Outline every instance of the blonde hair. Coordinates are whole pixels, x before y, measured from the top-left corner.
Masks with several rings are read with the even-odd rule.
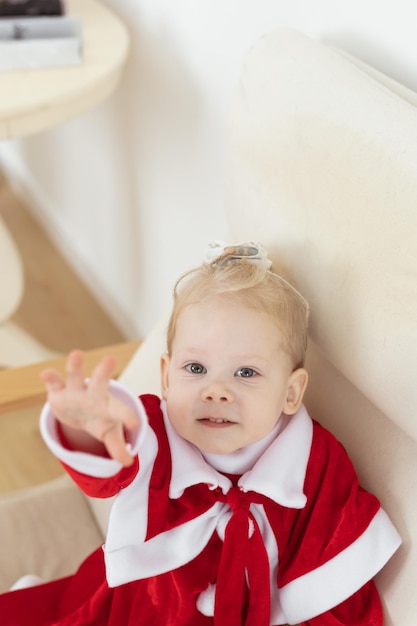
[[[266,269],[261,264],[241,258],[238,262],[222,264],[205,264],[182,275],[175,285],[173,307],[167,331],[167,349],[171,355],[178,317],[187,306],[203,302],[214,296],[227,297],[252,309],[266,313],[277,326],[282,336],[282,348],[290,357],[294,370],[303,366],[307,344],[307,333],[309,309],[307,302],[296,289],[282,277]]]

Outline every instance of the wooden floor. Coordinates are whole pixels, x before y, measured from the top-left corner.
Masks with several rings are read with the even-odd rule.
[[[74,347],[89,349],[122,342],[124,337],[101,308],[46,236],[26,208],[13,193],[6,180],[0,174],[0,213],[20,250],[25,270],[25,291],[21,305],[12,320],[49,348],[60,353],[66,353]],[[61,474],[61,467],[44,446],[38,431],[38,420],[40,405],[30,409],[4,413],[0,417],[0,492],[10,491],[35,484]]]
[[[0,176],[0,213],[19,248],[24,265],[25,277],[25,289],[22,303],[13,317],[14,321],[48,347],[59,352],[65,352],[76,347],[88,349],[122,341],[124,337],[105,313],[68,265],[28,211],[14,194],[4,178]]]

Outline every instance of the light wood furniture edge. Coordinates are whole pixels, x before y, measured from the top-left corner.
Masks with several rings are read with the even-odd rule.
[[[45,398],[45,389],[40,377],[40,372],[46,368],[52,367],[61,372],[65,371],[66,354],[65,356],[27,366],[0,371],[0,414],[11,411],[42,403]],[[115,379],[120,375],[140,345],[141,341],[135,340],[89,350],[84,352],[85,356],[85,369],[87,374],[94,368],[105,355],[113,355],[116,361]]]

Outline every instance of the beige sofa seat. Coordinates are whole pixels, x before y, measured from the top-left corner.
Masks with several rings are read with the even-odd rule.
[[[103,542],[103,536],[86,499],[66,475],[46,484],[2,496],[0,500],[0,538],[1,545],[0,592],[9,589],[12,584],[25,574],[33,574],[45,580],[50,580],[73,573],[84,558]]]

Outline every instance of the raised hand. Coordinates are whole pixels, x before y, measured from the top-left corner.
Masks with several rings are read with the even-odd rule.
[[[138,427],[138,421],[135,412],[125,403],[112,395],[109,391],[109,382],[114,371],[115,362],[112,357],[105,357],[94,370],[89,381],[86,381],[84,371],[84,357],[82,351],[72,351],[68,357],[66,368],[66,378],[53,369],[45,370],[40,374],[47,391],[48,401],[54,414],[62,426],[64,434],[70,445],[76,449],[94,454],[103,454],[106,449],[110,456],[126,467],[134,461],[127,448],[124,429],[134,429]]]

